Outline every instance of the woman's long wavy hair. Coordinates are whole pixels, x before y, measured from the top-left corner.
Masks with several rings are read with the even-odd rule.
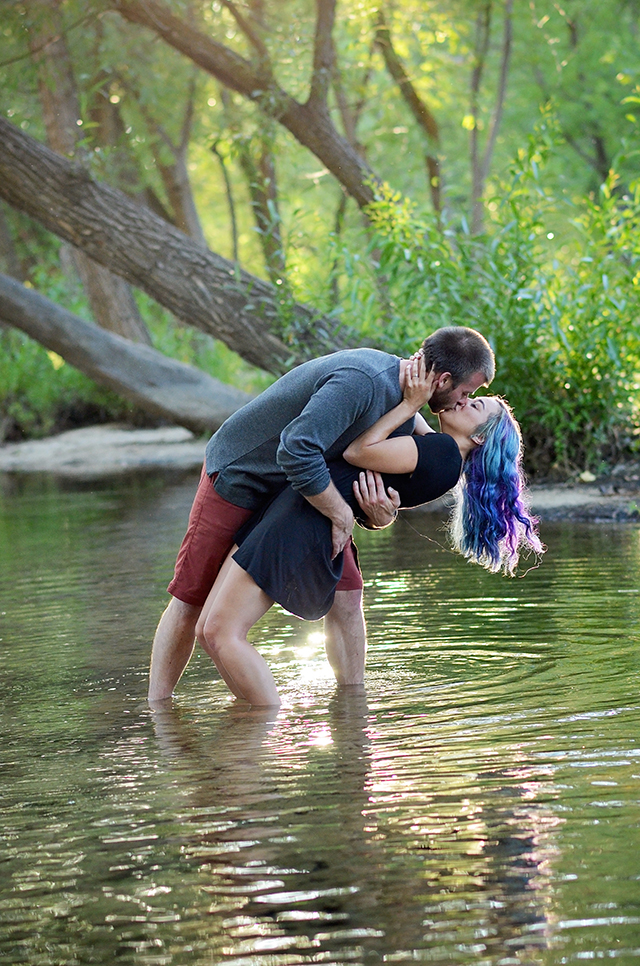
[[[545,549],[538,536],[536,518],[531,515],[526,498],[526,483],[522,467],[522,439],[520,429],[508,404],[500,398],[501,413],[490,417],[477,431],[476,436],[483,441],[473,449],[465,461],[456,493],[456,502],[449,526],[451,540],[456,550],[472,561],[493,572],[503,571],[508,576],[514,576],[522,550],[531,550],[540,556]]]

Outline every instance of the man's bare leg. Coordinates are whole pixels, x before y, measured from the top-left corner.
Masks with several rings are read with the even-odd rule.
[[[364,681],[364,673],[366,653],[366,629],[363,610],[361,590],[336,591],[333,607],[324,618],[325,646],[327,656],[339,685],[361,685]]]
[[[194,649],[196,624],[202,608],[188,604],[176,598],[172,598],[161,618],[154,639],[151,660],[148,697],[149,701],[160,701],[171,697],[172,693],[189,661]]]

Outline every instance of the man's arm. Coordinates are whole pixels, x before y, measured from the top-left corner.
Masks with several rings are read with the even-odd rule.
[[[332,482],[323,492],[314,496],[306,496],[307,501],[320,512],[331,520],[332,526],[332,542],[333,546],[332,559],[336,557],[344,548],[348,542],[352,532],[354,523],[354,516],[351,509]]]
[[[319,495],[325,491],[331,482],[326,463],[326,455],[339,440],[371,409],[374,402],[374,384],[370,375],[358,369],[344,367],[336,370],[313,393],[301,413],[285,426],[280,435],[280,441],[276,456],[277,461],[293,488],[306,497]],[[364,428],[353,431],[351,438]],[[342,455],[334,451],[332,455]]]
[[[344,547],[350,538],[354,523],[353,512],[331,481],[325,454],[371,407],[374,396],[373,381],[369,375],[357,369],[345,368],[335,371],[314,393],[301,413],[283,429],[277,454],[277,460],[292,486],[317,509],[331,520],[334,558]]]

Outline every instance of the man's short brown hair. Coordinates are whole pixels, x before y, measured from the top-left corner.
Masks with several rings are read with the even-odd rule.
[[[476,373],[481,372],[487,385],[493,380],[495,373],[495,356],[487,340],[476,330],[461,326],[449,326],[438,329],[423,342],[422,350],[428,370],[432,367],[436,373],[451,372],[454,387],[466,381]]]

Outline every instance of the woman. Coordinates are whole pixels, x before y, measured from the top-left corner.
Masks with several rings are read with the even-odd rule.
[[[519,429],[507,405],[497,397],[472,398],[466,406],[439,414],[441,433],[392,437],[392,433],[415,415],[432,395],[433,379],[420,355],[407,369],[403,400],[346,448],[343,460],[330,465],[332,480],[357,514],[362,515],[357,499],[361,483],[361,469],[379,472],[395,504],[409,508],[432,500],[451,489],[462,475],[457,505],[452,518],[451,534],[454,547],[470,559],[492,570],[514,573],[521,548],[528,547],[539,553],[544,551],[522,497],[521,440]],[[304,619],[316,619],[329,611],[342,566],[341,556],[331,559],[331,522],[288,486],[235,535],[239,546],[230,552],[209,595],[198,624],[197,636],[234,694],[257,705],[279,705],[278,692],[268,665],[246,638],[248,631],[276,601]]]

